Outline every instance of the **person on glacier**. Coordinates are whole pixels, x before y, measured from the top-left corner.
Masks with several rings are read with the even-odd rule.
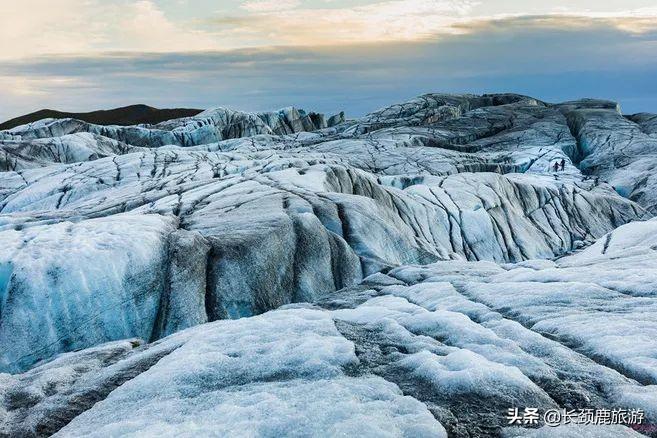
[[[561,171],[564,171],[565,169],[565,160],[566,159],[562,158],[560,163],[561,169]]]
[[[553,166],[554,170],[554,172],[558,172],[559,170],[559,162],[555,162]]]

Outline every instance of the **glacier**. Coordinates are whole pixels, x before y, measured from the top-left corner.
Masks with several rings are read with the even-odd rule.
[[[219,108],[153,125],[101,126],[72,119],[46,119],[0,133],[0,436],[466,436],[657,436],[657,243],[656,198],[657,116],[647,113],[625,116],[615,102],[591,99],[552,104],[517,94],[458,95],[426,94],[352,120],[341,113],[331,117],[290,107],[271,112],[251,113]],[[513,407],[547,409],[641,409],[646,418],[642,425],[509,425],[505,413]]]

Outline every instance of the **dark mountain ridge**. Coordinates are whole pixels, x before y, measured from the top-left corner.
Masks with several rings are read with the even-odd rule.
[[[142,104],[138,104],[112,109],[78,113],[58,111],[59,110],[44,109],[11,119],[0,124],[0,130],[4,130],[9,129],[46,118],[73,118],[100,125],[123,125],[146,124],[155,124],[164,121],[177,118],[193,116],[203,111],[199,109],[183,108],[161,109]]]

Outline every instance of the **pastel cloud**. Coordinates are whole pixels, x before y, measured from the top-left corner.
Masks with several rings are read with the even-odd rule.
[[[554,101],[590,96],[619,100],[628,112],[657,110],[657,86],[653,78],[657,75],[656,33],[629,33],[600,21],[581,18],[569,18],[568,31],[564,31],[564,17],[537,16],[466,22],[453,34],[421,41],[387,42],[333,46],[260,48],[229,51],[182,53],[119,53],[79,56],[55,56],[0,62],[0,120],[46,107],[77,111],[107,108],[140,102],[162,107],[173,106],[206,107],[222,105],[248,110],[262,110],[294,105],[329,112],[345,109],[353,116],[429,91],[474,92],[515,91]]]
[[[388,0],[347,8],[270,8],[272,2],[264,0],[268,7],[253,11],[249,16],[219,17],[215,22],[250,35],[259,35],[274,45],[327,45],[393,41],[415,41],[466,32],[479,24],[524,17],[531,18],[536,25],[548,24],[565,28],[588,26],[601,24],[630,33],[646,33],[657,29],[657,8],[651,7],[610,12],[572,9],[565,7],[556,7],[546,12],[536,13],[524,11],[477,15],[480,2],[465,0],[458,1],[446,0]]]
[[[369,42],[418,41],[468,32],[479,24],[520,17],[534,17],[534,23],[540,26],[542,20],[567,28],[585,26],[595,22],[630,33],[646,33],[657,29],[657,9],[647,0],[608,1],[587,2],[583,0],[544,2],[529,0],[522,1],[424,0],[247,0],[240,3],[224,0],[58,0],[56,5],[50,0],[23,0],[9,3],[3,9],[3,24],[0,28],[0,39],[3,43],[0,59],[24,58],[46,54],[97,54],[110,51],[153,52],[189,52],[284,45],[298,46],[339,45]]]
[[[218,49],[223,48],[214,37],[207,33],[168,18],[155,2],[150,0],[120,0],[113,2],[98,0],[59,0],[55,3],[49,0],[23,0],[10,3],[4,12],[3,23],[0,27],[0,39],[3,43],[0,58],[9,59],[51,54],[97,53],[109,50],[161,51],[188,51]]]
[[[246,10],[250,12],[274,12],[276,11],[293,9],[302,3],[298,0],[252,0],[246,2],[242,4],[241,8]]]
[[[248,0],[240,2],[215,0],[58,0],[56,8],[50,0],[23,0],[11,3],[3,10],[4,18],[0,31],[0,120],[45,107],[82,111],[142,102],[158,106],[203,107],[225,105],[248,110],[264,110],[292,104],[328,112],[345,109],[354,115],[428,91],[481,92],[513,90],[553,101],[593,95],[620,100],[629,111],[655,111],[657,107],[657,45],[657,8],[644,6],[654,0],[612,0],[596,2],[577,0],[546,2],[538,0],[481,1],[415,0]]]
[[[237,28],[259,32],[277,44],[302,45],[330,45],[334,44],[391,41],[404,41],[425,38],[442,31],[450,31],[450,26],[464,19],[476,3],[472,1],[432,0],[391,0],[347,8],[318,8],[262,10],[248,17],[236,18],[234,23]]]

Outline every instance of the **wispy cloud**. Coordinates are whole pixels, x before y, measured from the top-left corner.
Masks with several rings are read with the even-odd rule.
[[[84,52],[102,43],[102,29],[97,20],[87,21],[86,16],[91,14],[91,9],[77,0],[62,0],[58,2],[57,7],[52,7],[52,3],[42,0],[24,0],[3,3],[3,19],[0,28],[0,39],[3,43],[0,52],[0,57],[5,58],[23,57],[45,53],[70,52]]]
[[[430,91],[463,92],[515,91],[554,101],[590,96],[620,100],[628,111],[657,111],[657,56],[657,33],[631,34],[600,22],[580,18],[564,31],[562,17],[534,16],[471,22],[462,26],[457,34],[419,41],[373,43],[336,46],[260,48],[218,52],[176,53],[110,53],[86,56],[52,56],[1,62],[0,68],[0,120],[45,107],[81,111],[138,103],[160,106],[208,107],[222,105],[248,110],[263,110],[293,105],[330,112],[344,109],[355,116],[389,103]]]
[[[454,23],[451,27],[467,32],[487,26],[499,25],[512,27],[520,25],[524,26],[531,25],[537,28],[560,28],[566,30],[578,29],[604,26],[632,34],[643,34],[657,31],[657,8],[642,8],[634,10],[613,12],[574,11],[569,9],[555,12],[541,14],[511,13],[497,14],[485,17],[474,17]]]
[[[627,9],[617,8],[619,2],[604,1],[588,2],[583,0],[544,2],[529,1],[421,0],[245,0],[240,3],[224,0],[212,2],[197,0],[160,1],[152,0],[57,0],[56,5],[50,0],[23,0],[9,3],[3,9],[3,23],[0,27],[0,39],[3,43],[0,59],[26,58],[44,54],[96,54],[109,51],[158,52],[185,52],[285,45],[290,46],[346,45],[367,42],[420,41],[468,32],[482,23],[489,23],[512,18],[533,17],[533,25],[542,26],[542,21],[565,29],[601,24],[632,34],[647,33],[657,29],[657,7],[646,7],[648,0],[627,0]]]
[[[292,9],[297,7],[302,3],[298,0],[250,0],[252,1],[247,1],[241,5],[242,9],[252,12],[272,12]]]
[[[142,102],[158,106],[207,107],[221,104],[247,110],[263,110],[293,104],[329,112],[346,108],[354,116],[385,104],[428,91],[481,92],[512,90],[554,101],[590,95],[630,102],[629,111],[657,110],[657,8],[640,7],[650,0],[614,1],[615,9],[605,10],[610,1],[588,2],[597,8],[586,8],[586,0],[552,1],[553,8],[538,0],[487,1],[409,0],[295,0],[272,3],[268,0],[251,0],[239,2],[187,0],[59,0],[55,8],[49,0],[24,0],[8,3],[0,33],[0,120],[45,107],[82,111]]]
[[[232,17],[232,24],[239,31],[259,34],[276,44],[293,45],[330,45],[350,43],[417,40],[442,32],[450,32],[452,25],[463,20],[477,3],[467,0],[391,0],[347,8],[330,8],[264,9],[256,11],[247,17]],[[224,25],[228,22],[225,17],[219,17],[216,22]]]
[[[7,9],[3,11],[3,22],[0,28],[0,39],[3,43],[0,53],[0,59],[25,58],[39,55],[54,54],[97,53],[109,50],[123,50],[169,52],[185,50],[193,51],[224,48],[211,34],[168,18],[153,0],[122,0],[114,2],[108,2],[100,0],[59,0],[55,3],[49,0],[22,0],[10,3]]]
[[[488,15],[476,15],[476,8],[479,3],[474,1],[412,0],[393,0],[349,8],[263,9],[246,17],[219,17],[215,22],[252,36],[256,34],[267,38],[272,44],[293,45],[327,45],[393,41],[415,41],[468,32],[479,25],[526,17],[538,26],[562,27],[566,30],[573,27],[604,25],[630,33],[644,33],[657,30],[657,8],[643,8],[625,11],[605,12],[557,8],[554,12],[534,14],[523,11]]]

